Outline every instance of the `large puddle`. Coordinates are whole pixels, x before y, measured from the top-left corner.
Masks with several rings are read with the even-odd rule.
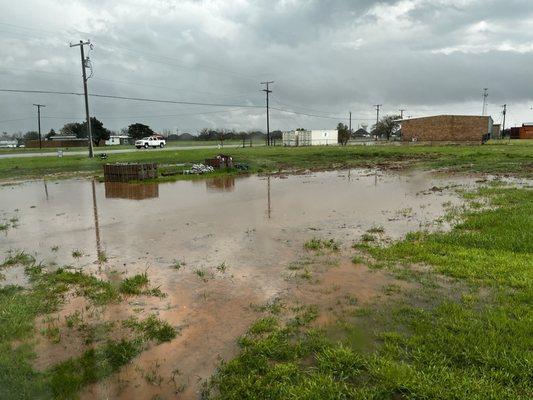
[[[147,271],[153,284],[169,295],[164,300],[145,298],[107,308],[101,318],[126,318],[135,309],[146,314],[155,313],[181,329],[181,334],[172,342],[153,347],[110,379],[90,387],[81,394],[85,398],[150,398],[156,394],[168,399],[176,395],[176,387],[186,386],[181,398],[196,398],[200,380],[210,377],[220,358],[229,359],[236,351],[235,339],[243,333],[256,316],[249,306],[289,295],[298,284],[287,278],[287,266],[305,256],[304,242],[314,237],[338,239],[346,250],[370,228],[380,226],[385,229],[384,235],[395,239],[412,230],[443,228],[434,221],[444,214],[446,206],[460,203],[454,188],[475,185],[474,178],[438,178],[428,173],[390,174],[365,170],[344,171],[270,177],[232,177],[149,185],[93,182],[88,180],[38,181],[0,188],[0,215],[3,219],[16,217],[18,226],[0,233],[0,249],[3,255],[10,249],[25,250],[48,265],[70,265],[107,279]],[[338,261],[337,272],[323,277],[323,281],[334,286],[336,279],[347,284],[347,290],[359,292],[365,301],[388,279],[380,273],[351,272],[351,265],[343,260]],[[71,355],[68,341],[55,344],[40,340],[36,367],[44,368]],[[23,271],[13,271],[1,283],[25,284]],[[142,378],[153,367],[164,379],[155,386]],[[312,289],[302,299],[315,297],[327,292]],[[99,253],[106,253],[108,260],[102,266],[97,262]],[[69,313],[85,304],[74,304],[67,306]],[[78,250],[84,255],[74,259],[72,250]],[[180,371],[177,385],[175,370]],[[176,269],[177,262],[185,265]]]

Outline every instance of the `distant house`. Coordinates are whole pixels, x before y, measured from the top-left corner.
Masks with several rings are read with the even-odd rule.
[[[282,132],[282,141],[284,146],[302,146],[325,145],[338,145],[338,130],[296,130],[294,131]]]
[[[109,139],[105,140],[105,145],[123,145],[130,144],[132,143],[132,139],[130,136],[126,135],[114,135],[109,137]]]
[[[361,128],[360,128],[351,134],[353,135],[351,136],[356,137],[369,137],[370,135],[365,129]]]
[[[191,140],[195,140],[196,138],[196,137],[188,133],[183,133],[179,135],[178,136],[178,140],[186,140],[190,141]]]
[[[533,122],[528,122],[530,123],[524,123],[520,129],[519,128],[518,137],[520,139],[533,139]]]
[[[471,142],[481,143],[483,136],[488,134],[492,134],[493,128],[493,119],[489,116],[448,115],[433,116],[400,120],[403,141],[411,142],[416,141],[426,142],[430,141]]]
[[[49,137],[48,140],[55,141],[72,140],[76,140],[78,139],[76,135],[53,135]],[[87,140],[85,139],[79,139],[82,140]]]

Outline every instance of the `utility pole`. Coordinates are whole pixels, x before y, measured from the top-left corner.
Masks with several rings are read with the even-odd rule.
[[[274,81],[264,81],[266,82],[261,82],[262,85],[266,85],[266,89],[262,89],[266,94],[266,111],[267,131],[267,146],[271,145],[270,133],[269,126],[269,93],[273,92],[269,89],[269,84],[274,83]]]
[[[46,107],[45,105],[39,104],[32,104],[37,107],[38,125],[39,143],[39,148],[42,149],[42,143],[41,128],[40,107]]]
[[[85,42],[81,41],[77,44],[70,44],[70,47],[75,47],[79,46],[80,48],[81,62],[83,83],[84,91],[85,105],[86,117],[87,129],[89,144],[89,157],[93,159],[93,148],[92,131],[91,127],[89,110],[88,95],[87,82],[86,69],[89,62],[89,57],[85,58],[84,51],[84,46],[87,45],[92,46],[89,40]]]
[[[485,116],[486,112],[487,105],[488,89],[489,88],[484,88],[483,91],[483,101],[482,112],[482,116]]]
[[[503,113],[502,130],[502,135],[503,135],[505,130],[506,114],[507,108],[507,104],[503,104],[505,105],[502,105],[503,109],[502,113]]]
[[[379,119],[380,107],[382,107],[382,105],[380,104],[373,106],[376,107],[376,127],[379,122]]]
[[[350,137],[352,133],[352,113],[350,110],[349,115],[349,127]]]
[[[400,115],[401,119],[403,119],[404,113],[404,112],[407,110],[403,109],[398,110],[400,111]]]

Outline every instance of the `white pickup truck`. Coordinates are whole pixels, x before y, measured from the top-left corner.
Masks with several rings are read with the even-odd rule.
[[[158,136],[149,136],[151,137],[146,137],[135,141],[135,146],[137,149],[141,149],[142,147],[146,148],[146,149],[150,147],[155,148],[159,147],[162,148],[166,145],[166,140]]]

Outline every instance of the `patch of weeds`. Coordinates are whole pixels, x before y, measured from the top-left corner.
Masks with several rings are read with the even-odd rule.
[[[327,239],[313,238],[305,243],[304,244],[304,248],[309,250],[313,250],[316,251],[324,249],[328,249],[332,251],[338,251],[340,248],[340,243],[336,241],[333,239]]]
[[[114,326],[114,322],[110,321],[104,321],[104,322],[88,325],[90,324],[81,324],[79,329],[83,334],[85,344],[88,345],[104,340],[108,337]]]
[[[159,371],[161,365],[157,359],[148,369],[148,370],[144,372],[143,376],[146,382],[153,386],[161,386],[162,381],[163,383],[163,378]]]
[[[374,242],[376,239],[377,238],[373,235],[369,233],[366,233],[361,236],[361,240],[364,242]]]
[[[80,357],[72,358],[53,367],[45,373],[45,382],[51,392],[53,398],[73,398],[80,389],[89,384],[97,382],[111,375],[119,370],[123,366],[127,364],[141,352],[143,348],[142,341],[138,340],[122,340],[120,341],[109,341],[104,346],[86,351]]]
[[[220,273],[225,273],[228,267],[225,262],[223,262],[216,267],[217,271],[222,272]]]
[[[78,260],[84,255],[82,251],[78,249],[74,249],[71,254],[72,254],[72,257]]]
[[[41,329],[41,334],[51,341],[53,343],[59,343],[61,340],[60,328],[52,324],[48,324],[45,328]]]
[[[350,295],[345,295],[345,299],[348,305],[352,305],[353,306],[358,304],[358,302],[357,298]]]
[[[362,256],[356,255],[352,258],[352,263],[357,264],[365,264],[368,262]]]
[[[413,211],[414,210],[410,207],[406,207],[408,208],[405,208],[397,210],[396,214],[403,217],[408,217],[412,215]]]
[[[83,320],[83,316],[82,315],[78,310],[73,313],[65,316],[65,322],[67,327],[72,328],[81,324],[82,324]]]
[[[205,283],[206,281],[207,283],[209,279],[214,277],[212,273],[204,269],[198,269],[194,270],[194,272],[197,276],[199,278]]]
[[[304,248],[308,249],[309,250],[320,250],[322,247],[322,243],[320,239],[316,238],[313,238],[305,243],[304,244]]]
[[[278,326],[278,322],[277,318],[273,317],[266,317],[256,321],[249,329],[249,332],[255,335],[261,334],[264,333],[271,332]]]
[[[175,259],[172,264],[172,268],[179,270],[186,265],[186,263],[182,261]]]
[[[99,250],[97,255],[98,261],[101,264],[107,262],[108,258],[106,252],[102,250]]]
[[[144,320],[139,321],[136,317],[131,317],[123,322],[123,326],[127,327],[143,335],[147,340],[154,340],[159,343],[170,341],[176,337],[179,331],[166,322],[157,318],[157,316],[152,314]]]
[[[143,294],[144,289],[148,284],[150,282],[146,271],[145,273],[135,275],[131,277],[123,279],[120,284],[119,289],[120,292],[129,295],[138,295]]]
[[[23,251],[19,251],[13,252],[14,251],[9,251],[7,256],[2,263],[0,267],[9,267],[17,265],[29,266],[35,263],[35,258],[29,254]]]
[[[385,232],[385,231],[384,227],[380,226],[374,226],[367,230],[368,233],[373,234],[381,234]]]
[[[285,307],[285,306],[280,298],[273,298],[275,299],[271,300],[265,304],[259,306],[251,305],[252,309],[253,309],[257,312],[268,312],[271,314],[275,315],[279,315]]]
[[[392,295],[397,294],[401,292],[401,288],[399,285],[395,284],[389,284],[387,285],[386,285],[382,288],[383,292],[387,295]]]
[[[54,252],[58,252],[59,248],[59,246],[57,245],[55,245],[51,247],[51,251]]]

